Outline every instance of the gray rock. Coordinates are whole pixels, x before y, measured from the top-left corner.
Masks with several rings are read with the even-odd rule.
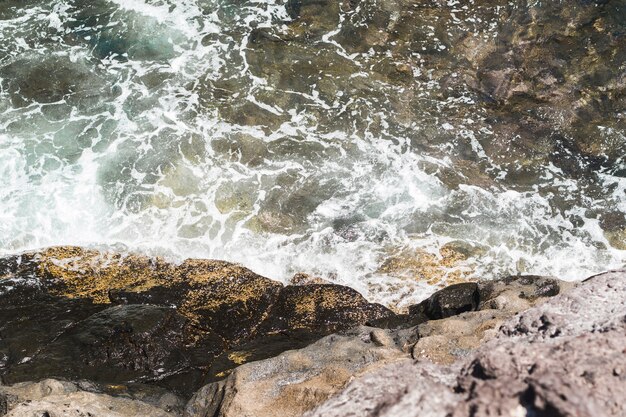
[[[355,400],[362,407],[353,415],[368,415],[364,409],[401,416],[405,409],[419,410],[426,415],[443,415],[442,406],[451,411],[457,394],[453,394],[452,388],[461,363],[455,364],[456,374],[446,367],[439,367],[425,361],[412,365],[410,353],[416,358],[427,358],[443,364],[453,364],[460,357],[465,357],[484,342],[497,334],[497,326],[518,312],[570,286],[556,279],[540,277],[510,277],[502,280],[478,284],[456,285],[440,291],[412,310],[415,315],[400,317],[391,324],[391,328],[400,321],[423,320],[422,306],[433,311],[431,316],[447,318],[427,321],[409,329],[393,330],[364,327],[343,334],[329,336],[303,349],[286,352],[274,358],[240,366],[225,380],[210,384],[201,389],[187,405],[186,416],[298,416],[326,400],[360,374],[367,373],[365,379],[359,379],[340,395],[339,401],[345,405]],[[321,415],[351,415],[350,411],[331,402]],[[494,309],[494,299],[500,299],[499,310]],[[442,394],[432,396],[433,388]],[[388,404],[381,408],[375,404]],[[373,389],[382,386],[386,389]],[[333,414],[336,408],[339,414]]]
[[[82,384],[51,379],[47,379],[36,383],[32,382],[21,383],[10,386],[0,386],[0,414],[9,417],[39,417],[43,416],[56,417],[66,416],[121,417],[139,416],[152,417],[173,417],[178,415],[176,401],[168,404],[166,397],[161,404],[163,408],[129,397],[114,396],[102,393],[92,392],[82,389]]]
[[[444,417],[452,410],[452,405],[458,400],[452,390],[456,375],[452,368],[437,366],[427,362],[417,363],[409,359],[401,359],[376,370],[365,374],[348,385],[345,389],[313,411],[305,414],[305,417],[323,416],[328,417],[353,417],[396,416],[417,415],[421,416]]]
[[[587,280],[580,286],[523,313],[503,325],[498,336],[481,347],[462,372],[456,390],[465,393],[466,399],[457,408],[453,416],[466,416],[470,409],[477,416],[517,414],[527,415],[586,416],[622,416],[626,414],[626,407],[621,399],[626,398],[626,378],[621,371],[626,365],[626,271],[604,273]]]
[[[380,417],[415,416],[426,417],[451,416],[455,417],[518,416],[625,416],[626,410],[623,400],[626,394],[626,271],[616,271],[594,277],[573,288],[506,321],[495,336],[467,357],[456,361],[451,367],[436,365],[423,360],[416,362],[402,360],[368,372],[352,381],[345,389],[309,413],[305,417],[352,416],[373,416]],[[464,315],[477,313],[465,313],[451,319],[458,320]],[[545,289],[544,294],[553,293],[554,289]]]
[[[626,377],[613,372],[626,366],[626,326],[622,326],[620,330],[603,333],[588,333],[577,337],[567,336],[535,343],[521,343],[517,340],[508,340],[486,345],[462,373],[457,390],[463,392],[464,400],[459,403],[453,415],[457,417],[470,415],[470,411],[476,416],[508,415],[603,416],[623,416],[626,411],[622,400],[626,397]]]
[[[404,348],[410,349],[414,359],[427,359],[437,363],[450,364],[467,355],[497,334],[497,330],[506,320],[540,302],[570,288],[574,285],[554,278],[537,276],[512,276],[503,279],[473,283],[453,285],[438,292],[423,302],[410,308],[410,313],[419,321],[425,318],[431,318],[411,329],[399,331],[396,337],[400,340]]]
[[[207,385],[197,392],[187,405],[185,416],[248,417],[277,416],[285,417],[301,415],[324,401],[342,388],[351,378],[372,366],[378,367],[392,360],[405,356],[395,345],[383,346],[370,340],[371,328],[362,327],[345,335],[330,335],[303,349],[285,352],[274,358],[246,364],[235,369],[226,380]],[[387,339],[387,336],[378,335],[376,340]]]
[[[589,278],[581,285],[575,289],[553,299],[537,308],[528,311],[506,324],[501,330],[501,337],[525,336],[534,339],[540,339],[553,338],[559,336],[577,336],[592,332],[603,332],[622,326],[626,313],[626,273],[622,271],[613,271]]]

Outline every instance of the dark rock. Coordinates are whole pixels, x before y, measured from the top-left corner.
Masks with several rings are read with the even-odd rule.
[[[330,285],[286,287],[237,265],[222,261],[188,260],[179,265],[169,264],[160,259],[93,251],[72,247],[60,247],[0,259],[0,375],[5,384],[47,378],[87,379],[102,384],[123,385],[140,382],[164,387],[184,397],[189,395],[204,383],[223,378],[229,370],[249,360],[265,359],[289,349],[300,348],[330,333],[347,329],[372,320],[394,316],[392,312],[382,306],[369,303],[355,291],[345,287]]]
[[[36,375],[40,377],[62,377],[74,380],[84,379],[115,384],[122,384],[130,382],[156,382],[160,385],[182,394],[193,391],[203,380],[205,367],[208,359],[222,352],[225,343],[218,335],[207,332],[200,332],[190,324],[188,319],[177,313],[175,309],[145,305],[125,305],[111,307],[94,314],[59,333],[54,340],[38,348],[36,353],[22,363],[12,364],[3,375],[3,380],[9,383],[31,379]]]
[[[359,293],[348,287],[326,284],[311,284],[302,286],[289,286],[282,289],[269,312],[267,317],[258,328],[261,333],[272,333],[303,329],[326,329],[330,334],[346,328],[345,323],[363,323],[384,317],[393,316],[388,309],[380,305],[368,303]]]
[[[73,62],[69,57],[55,56],[26,55],[21,59],[0,68],[0,74],[3,78],[3,86],[8,92],[15,107],[23,107],[32,103],[52,103],[66,100],[69,103],[77,104],[94,96],[111,94],[104,80],[90,63],[86,61]]]
[[[420,304],[409,307],[409,315],[415,315],[424,314],[429,320],[437,320],[460,314],[464,312],[477,310],[479,303],[478,283],[461,283],[449,286],[439,291]]]

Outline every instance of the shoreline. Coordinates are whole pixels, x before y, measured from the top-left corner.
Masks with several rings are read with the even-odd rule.
[[[42,407],[53,415],[60,410],[90,410],[106,405],[116,410],[107,415],[201,416],[208,415],[232,416],[309,415],[348,415],[338,411],[361,404],[340,399],[344,390],[363,390],[362,383],[390,371],[401,379],[384,390],[363,394],[363,401],[383,401],[386,390],[402,390],[407,384],[442,383],[456,371],[460,376],[472,357],[505,347],[514,333],[528,342],[529,349],[544,349],[534,340],[549,329],[557,338],[573,329],[582,336],[591,322],[625,316],[626,271],[608,272],[574,283],[538,276],[518,276],[449,286],[409,309],[409,314],[396,314],[380,305],[371,304],[350,288],[329,284],[281,285],[240,266],[221,261],[191,260],[176,266],[156,259],[109,254],[105,262],[98,252],[75,247],[57,247],[34,253],[0,259],[0,315],[2,319],[0,346],[0,403],[11,417]],[[550,315],[547,323],[540,309],[571,308],[561,300],[570,297],[600,312],[595,316],[586,313],[584,327],[566,323],[582,318]],[[472,402],[453,390],[436,401],[461,409]],[[601,286],[613,285],[612,305],[593,306],[594,299],[607,292]],[[620,373],[614,389],[621,389]],[[575,351],[584,357],[595,352]],[[604,387],[594,394],[601,399]]]

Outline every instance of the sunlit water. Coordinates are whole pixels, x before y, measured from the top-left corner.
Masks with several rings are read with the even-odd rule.
[[[378,52],[347,53],[329,31],[312,50],[286,49],[296,63],[291,72],[275,67],[280,45],[269,52],[254,46],[255,29],[266,27],[281,32],[291,21],[283,3],[270,1],[152,0],[34,0],[0,2],[0,255],[46,246],[71,244],[106,247],[162,255],[176,261],[188,257],[218,258],[239,262],[261,274],[285,281],[300,271],[355,288],[374,301],[404,305],[424,297],[451,274],[466,279],[521,273],[548,274],[572,280],[625,264],[625,252],[610,245],[594,213],[600,210],[626,211],[626,179],[601,172],[593,182],[569,177],[550,163],[537,168],[537,180],[524,186],[506,180],[506,168],[490,160],[483,148],[491,133],[473,126],[481,111],[468,95],[437,100],[438,81],[395,84],[372,77],[371,68],[385,57]],[[459,160],[472,160],[488,180],[480,181],[465,174],[451,184],[445,173],[460,173]],[[437,267],[443,247],[464,248],[465,256]],[[410,93],[420,106],[404,113],[397,99]],[[433,281],[415,258],[431,253],[425,268],[443,268]]]

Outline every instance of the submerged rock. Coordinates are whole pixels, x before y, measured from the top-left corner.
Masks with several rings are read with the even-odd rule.
[[[22,58],[0,68],[0,77],[2,77],[2,86],[10,95],[13,106],[17,108],[27,106],[33,103],[41,104],[62,102],[85,109],[91,108],[96,104],[102,102],[104,97],[112,96],[112,89],[103,78],[101,69],[85,59],[77,60],[61,53],[45,55],[31,53],[25,54]]]

